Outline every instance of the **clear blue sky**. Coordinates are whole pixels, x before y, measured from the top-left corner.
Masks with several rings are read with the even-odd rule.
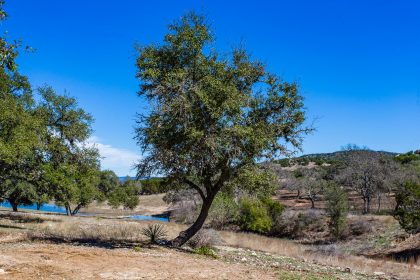
[[[21,55],[18,61],[22,72],[27,75],[35,86],[50,84],[59,92],[65,91],[78,98],[80,105],[95,116],[94,139],[104,156],[103,167],[114,169],[120,176],[129,173],[131,162],[138,156],[139,151],[133,139],[134,116],[148,105],[136,95],[138,83],[135,78],[135,43],[146,44],[161,42],[168,24],[191,9],[207,15],[217,38],[216,46],[224,52],[241,42],[257,58],[265,62],[270,70],[291,81],[298,81],[304,96],[309,118],[316,120],[317,131],[305,140],[304,153],[327,152],[334,151],[348,143],[365,145],[372,149],[402,152],[420,148],[420,1],[354,1],[195,1],[71,0],[8,0],[5,7],[10,16],[0,29],[9,31],[9,38],[22,38],[25,44],[37,49],[35,53]]]

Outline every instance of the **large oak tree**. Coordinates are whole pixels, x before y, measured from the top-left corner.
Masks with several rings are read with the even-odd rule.
[[[137,62],[137,78],[141,81],[139,95],[146,97],[150,104],[150,112],[139,116],[137,130],[137,139],[145,154],[138,166],[138,176],[162,174],[197,191],[203,201],[200,213],[196,221],[171,242],[173,246],[181,246],[193,236],[203,225],[216,194],[243,172],[264,159],[274,158],[287,154],[301,147],[302,136],[311,130],[304,126],[305,116],[302,97],[299,93],[297,84],[285,82],[275,75],[269,73],[261,62],[252,59],[244,49],[235,49],[228,55],[220,55],[213,50],[213,36],[203,17],[191,12],[170,26],[162,44],[139,47]]]

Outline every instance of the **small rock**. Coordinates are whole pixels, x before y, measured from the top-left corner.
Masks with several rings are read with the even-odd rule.
[[[244,262],[248,260],[244,257],[240,260]]]
[[[377,276],[383,276],[386,274],[383,272],[374,272],[374,275]]]
[[[0,269],[0,274],[6,274],[7,273],[4,269]]]
[[[280,267],[280,263],[276,262],[272,264],[272,267],[276,268]]]
[[[256,256],[258,255],[254,252],[252,252],[251,254],[252,256]]]
[[[344,271],[347,273],[351,273],[351,269],[347,267],[347,269],[346,267]]]

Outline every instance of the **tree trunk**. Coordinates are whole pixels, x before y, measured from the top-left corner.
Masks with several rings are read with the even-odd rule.
[[[71,209],[69,205],[65,205],[66,211],[67,216],[71,216]]]
[[[214,195],[208,195],[204,201],[203,202],[200,213],[197,219],[187,230],[180,232],[180,234],[174,239],[170,242],[170,245],[175,247],[179,247],[186,243],[189,239],[193,237],[202,227],[207,217],[212,203],[214,199]]]
[[[377,197],[378,201],[378,207],[377,212],[380,212],[381,206],[381,197],[382,197],[379,193],[378,195],[378,199]]]
[[[367,199],[367,212],[365,213],[370,213],[370,207],[371,199],[369,196]]]
[[[37,210],[41,210],[40,209],[42,205],[42,203],[39,203],[39,201],[36,205]]]
[[[363,214],[367,214],[368,208],[367,203],[367,199],[365,198],[363,198],[363,203],[364,201],[363,206]]]
[[[314,209],[315,207],[314,203],[314,199],[310,199],[311,201],[311,208]]]
[[[300,190],[297,190],[297,197],[295,198],[300,199],[301,195],[300,194]]]
[[[78,205],[77,206],[71,213],[72,216],[77,214],[82,207],[82,205],[80,204]]]
[[[13,212],[17,212],[18,210],[18,205],[16,203],[10,202],[13,210]]]

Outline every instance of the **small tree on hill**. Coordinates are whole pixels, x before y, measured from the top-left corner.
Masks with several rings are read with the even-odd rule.
[[[397,191],[396,196],[396,201],[397,203],[394,216],[396,217],[402,227],[408,232],[416,233],[420,231],[420,184],[413,182],[407,182]]]
[[[199,194],[203,202],[199,216],[193,224],[172,241],[172,246],[181,246],[200,230],[205,221],[213,201],[218,192],[240,175],[243,170],[256,164],[258,160],[266,158],[278,158],[301,146],[302,136],[311,130],[302,126],[305,119],[302,97],[298,94],[298,86],[293,83],[287,83],[267,71],[262,63],[251,60],[249,55],[242,49],[234,49],[230,58],[220,56],[210,49],[213,37],[203,17],[192,13],[171,25],[162,45],[153,45],[139,48],[139,55],[137,59],[137,77],[141,82],[139,94],[144,96],[150,101],[151,109],[149,115],[138,118],[137,139],[144,152],[144,157],[138,165],[138,176],[143,177],[159,173],[188,186]]]
[[[330,183],[326,189],[325,197],[327,202],[327,213],[330,219],[329,225],[330,231],[335,238],[340,238],[342,235],[346,227],[346,218],[348,209],[347,198],[346,192],[336,185],[331,183]]]

